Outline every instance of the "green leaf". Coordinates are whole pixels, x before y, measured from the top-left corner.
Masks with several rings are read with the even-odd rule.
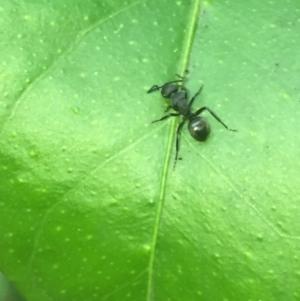
[[[298,176],[300,172],[299,148],[300,62],[299,46],[300,30],[300,2],[295,0],[283,1],[185,1],[72,1],[22,2],[3,0],[0,5],[1,44],[0,66],[0,269],[19,289],[28,301],[67,300],[131,300],[186,301],[300,300],[299,229],[299,191]],[[203,113],[212,126],[211,137],[204,143],[193,140],[185,125],[183,129],[179,155],[181,159],[173,171],[177,118],[154,124],[150,122],[163,116],[168,103],[157,93],[145,94],[152,85],[174,80],[176,72],[183,75],[185,68],[189,70],[186,85],[192,97],[203,83],[204,90],[194,103],[194,110],[207,105],[231,128],[238,129],[236,133],[228,131],[209,114]]]

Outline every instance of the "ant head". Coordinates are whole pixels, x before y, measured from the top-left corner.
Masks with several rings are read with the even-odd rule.
[[[179,89],[179,87],[177,83],[167,83],[163,85],[161,91],[161,95],[166,98],[171,98],[172,94],[177,93]]]
[[[205,118],[198,116],[193,118],[189,121],[188,128],[190,134],[195,140],[200,141],[205,141],[208,137],[210,133],[210,126],[208,122]]]

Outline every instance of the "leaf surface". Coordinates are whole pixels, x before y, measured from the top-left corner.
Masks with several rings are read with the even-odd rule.
[[[300,54],[300,5],[297,0],[267,3],[255,0],[227,2],[169,1],[127,2],[111,1],[79,1],[15,2],[4,0],[0,8],[1,41],[0,94],[0,192],[0,269],[19,289],[28,301],[61,300],[209,300],[265,300],[299,300],[299,193],[298,176],[300,172],[299,148]],[[176,73],[184,74],[185,69],[189,70],[186,84],[191,98],[203,83],[205,88],[194,104],[194,110],[207,105],[231,128],[238,129],[236,133],[228,131],[209,114],[203,113],[212,126],[211,137],[203,143],[192,140],[185,125],[181,134],[180,159],[173,172],[177,118],[154,124],[150,122],[163,116],[168,103],[157,93],[145,94],[152,85],[174,80]]]

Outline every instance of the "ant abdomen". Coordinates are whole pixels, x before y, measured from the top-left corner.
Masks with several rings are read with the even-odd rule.
[[[208,122],[205,118],[201,117],[194,117],[194,118],[190,120],[188,125],[188,129],[191,135],[195,140],[200,141],[205,141],[208,137],[210,133],[210,126]]]

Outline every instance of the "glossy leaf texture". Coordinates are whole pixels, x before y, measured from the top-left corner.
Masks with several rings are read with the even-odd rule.
[[[299,188],[298,179],[300,172],[300,109],[300,4],[298,0],[272,1],[145,1],[13,1],[3,0],[0,5],[1,44],[0,63],[0,270],[13,282],[28,301],[67,300],[191,301],[300,300],[300,274],[299,253],[300,243]],[[168,103],[158,92],[145,94],[149,88],[175,79],[175,73],[183,74],[188,69],[186,84],[191,96],[204,84],[204,89],[194,103],[194,110],[207,105],[231,128],[238,129],[237,133],[228,131],[209,114],[201,114],[211,123],[211,137],[203,143],[192,140],[185,125],[181,134],[180,159],[174,171],[175,135],[179,119],[173,118],[154,124],[150,122],[163,116]]]

